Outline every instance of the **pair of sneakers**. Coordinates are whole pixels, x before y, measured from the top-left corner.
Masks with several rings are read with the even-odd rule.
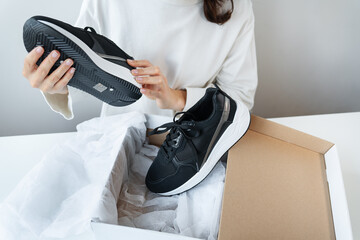
[[[250,121],[250,114],[246,106],[240,101],[236,101],[217,87],[207,89],[205,94],[189,111],[176,113],[172,123],[167,123],[154,129],[150,134],[157,134],[169,131],[157,155],[149,169],[145,180],[147,187],[153,192],[163,195],[172,195],[181,193],[197,185],[210,173],[220,159],[247,131]],[[38,62],[38,66],[53,50],[58,50],[61,55],[50,72],[54,71],[65,59],[70,58],[74,60],[75,74],[68,84],[69,85],[84,91],[113,106],[126,106],[136,101],[142,96],[136,82],[130,72],[134,68],[127,64],[126,59],[133,59],[109,39],[96,33],[94,29],[88,27],[84,29],[74,27],[58,20],[42,16],[35,16],[26,21],[23,30],[23,36],[25,47],[29,53],[35,46],[41,46],[46,50]],[[175,118],[180,115],[179,119]]]

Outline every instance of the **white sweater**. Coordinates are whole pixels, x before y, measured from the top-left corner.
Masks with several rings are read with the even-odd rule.
[[[209,22],[204,16],[202,0],[84,0],[81,9],[76,25],[80,27],[92,26],[98,33],[106,36],[112,40],[121,48],[136,59],[147,59],[153,64],[159,66],[162,72],[166,77],[171,88],[178,89],[186,89],[187,97],[184,112],[192,106],[204,95],[206,88],[215,83],[234,99],[240,99],[251,109],[254,102],[254,97],[257,85],[257,66],[254,33],[254,18],[251,0],[234,0],[234,9],[231,19],[222,26]],[[104,103],[102,109],[101,115],[109,115],[136,110],[145,113],[173,116],[174,110],[159,109],[155,101],[143,96],[136,103],[123,107],[114,107]],[[44,94],[46,101],[53,110],[61,114],[67,119],[73,119],[72,98],[84,98],[93,96],[69,87],[69,95],[51,94]]]

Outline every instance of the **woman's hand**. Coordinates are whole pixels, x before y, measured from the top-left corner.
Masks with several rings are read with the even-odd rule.
[[[49,75],[48,76],[49,72],[53,66],[60,56],[59,52],[55,50],[50,53],[42,62],[38,67],[36,63],[43,54],[45,50],[41,47],[35,47],[26,57],[24,63],[23,72],[23,76],[29,80],[30,84],[33,88],[37,88],[45,93],[56,94],[54,93],[63,94],[67,94],[68,92],[67,84],[73,76],[76,68],[71,68],[74,62],[70,59],[65,60],[58,68]]]
[[[133,70],[131,72],[137,82],[142,85],[140,92],[149,98],[155,100],[159,108],[166,109],[172,109],[176,111],[182,111],[185,105],[186,101],[186,90],[176,90],[169,87],[166,77],[162,74],[158,66],[154,66],[147,60],[128,60],[128,64],[134,67],[141,67]]]

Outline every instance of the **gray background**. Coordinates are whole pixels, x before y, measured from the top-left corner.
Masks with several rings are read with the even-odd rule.
[[[360,14],[360,0],[253,0],[256,23],[255,27],[259,78],[259,83],[253,113],[263,117],[274,117],[360,111]],[[99,115],[101,106],[100,102],[94,98],[86,102],[78,102],[74,103],[75,118],[69,122],[61,116],[51,111],[38,90],[31,88],[28,82],[22,75],[23,60],[26,54],[22,40],[22,26],[26,19],[38,14],[51,16],[73,24],[80,9],[81,1],[63,0],[59,3],[50,4],[45,0],[28,1],[22,0],[13,1],[7,0],[0,0],[0,79],[1,83],[0,106],[0,136],[74,131],[76,124]]]

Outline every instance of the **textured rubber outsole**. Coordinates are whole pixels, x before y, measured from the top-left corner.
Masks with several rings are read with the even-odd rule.
[[[44,53],[37,63],[39,65],[48,56],[51,51],[56,50],[60,51],[60,56],[58,60],[54,65],[49,74],[55,70],[65,59],[70,58],[75,62],[73,66],[76,70],[73,78],[69,81],[68,85],[74,87],[92,95],[102,101],[114,106],[126,106],[138,100],[142,95],[138,87],[129,82],[111,74],[98,67],[86,53],[83,49],[67,37],[50,27],[32,18],[31,18],[25,22],[23,29],[23,37],[25,48],[29,52],[37,46],[42,46],[45,51]]]

